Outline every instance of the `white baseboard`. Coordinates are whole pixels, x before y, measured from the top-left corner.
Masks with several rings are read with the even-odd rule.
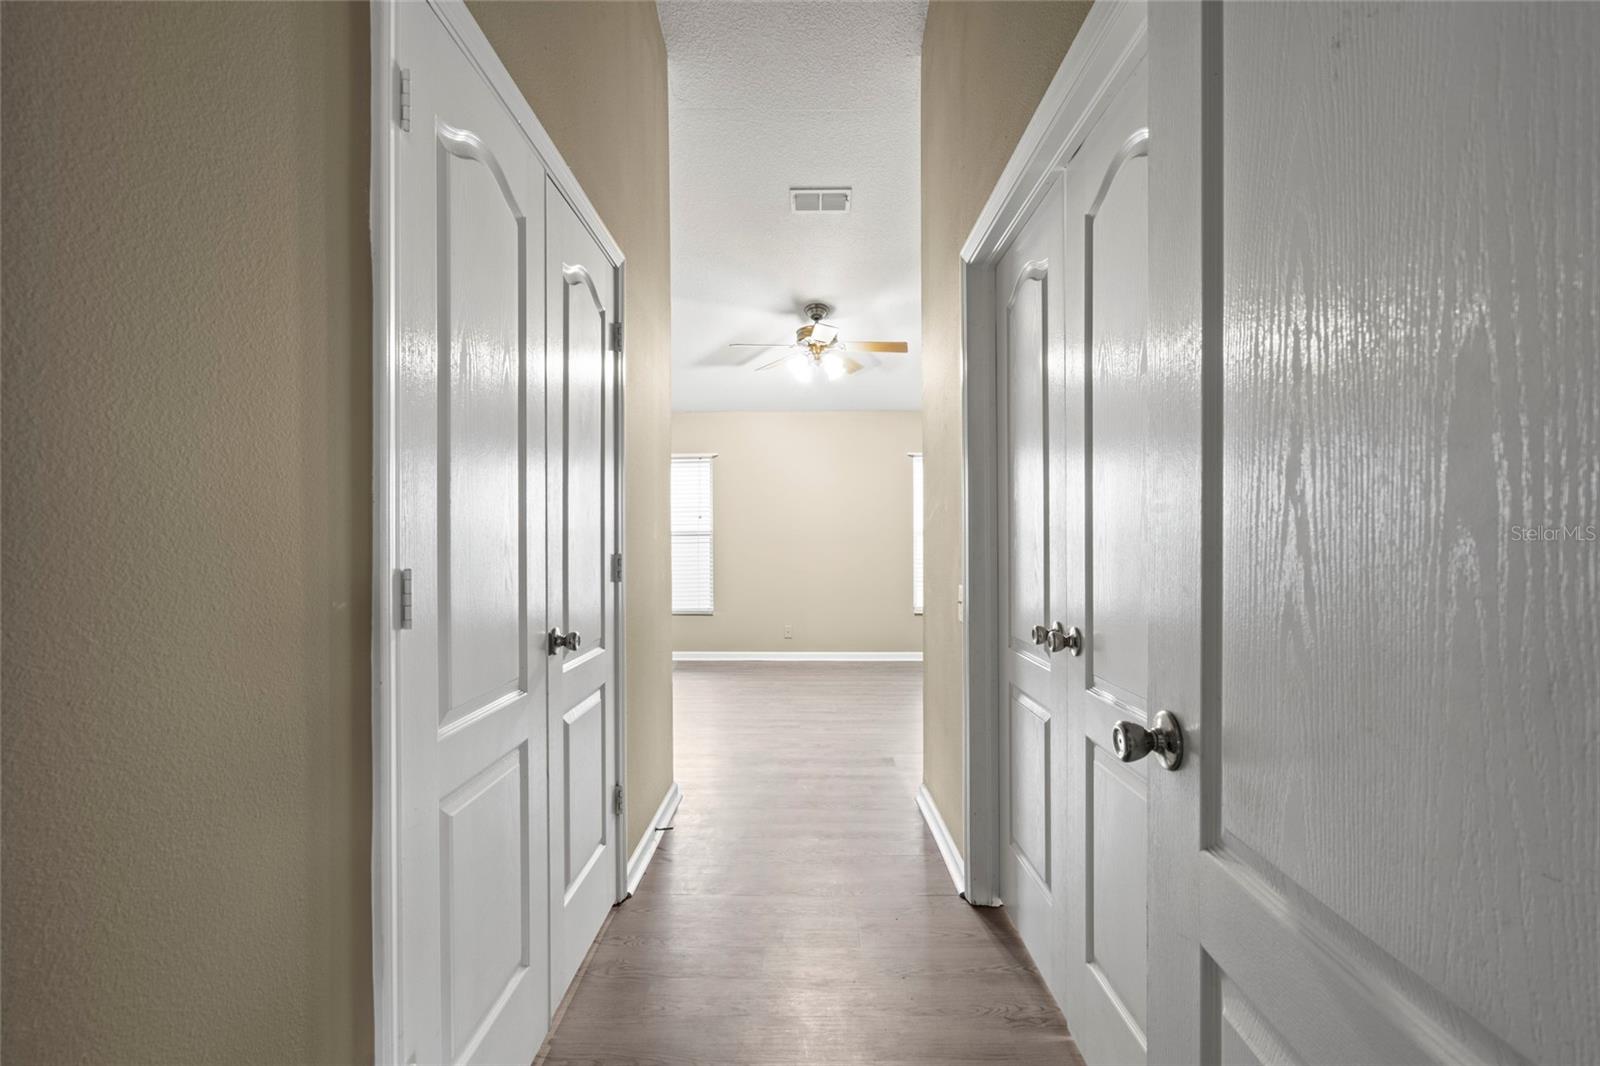
[[[665,827],[670,824],[682,799],[681,787],[674,781],[668,789],[641,840],[628,861],[626,895],[631,896],[637,889],[657,849]]]
[[[916,803],[944,860],[958,894],[965,893],[964,862],[933,797],[924,783],[919,788],[916,797]]]
[[[672,657],[674,662],[797,662],[801,661],[838,662],[922,662],[923,654],[919,651],[674,651]]]

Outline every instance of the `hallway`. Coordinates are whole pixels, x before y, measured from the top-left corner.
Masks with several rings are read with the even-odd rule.
[[[968,907],[957,895],[912,799],[920,779],[920,663],[679,663],[674,674],[677,768],[685,799],[637,895],[612,912],[538,1061],[549,1064],[594,1063],[1072,1063],[1080,1061],[1062,1018],[1001,911]]]

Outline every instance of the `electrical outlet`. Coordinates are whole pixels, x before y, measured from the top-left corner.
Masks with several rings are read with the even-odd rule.
[[[786,625],[784,627],[784,631],[783,635],[786,640],[793,638],[793,629],[792,625]]]

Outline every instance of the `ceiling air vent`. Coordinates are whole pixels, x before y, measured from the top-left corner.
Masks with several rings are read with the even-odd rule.
[[[796,213],[841,213],[849,211],[852,190],[848,187],[816,188],[790,187],[792,211]]]

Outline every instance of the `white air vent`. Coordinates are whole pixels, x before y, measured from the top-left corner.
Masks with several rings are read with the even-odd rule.
[[[798,213],[840,213],[849,211],[852,189],[847,187],[819,188],[808,188],[790,187],[792,211]]]

